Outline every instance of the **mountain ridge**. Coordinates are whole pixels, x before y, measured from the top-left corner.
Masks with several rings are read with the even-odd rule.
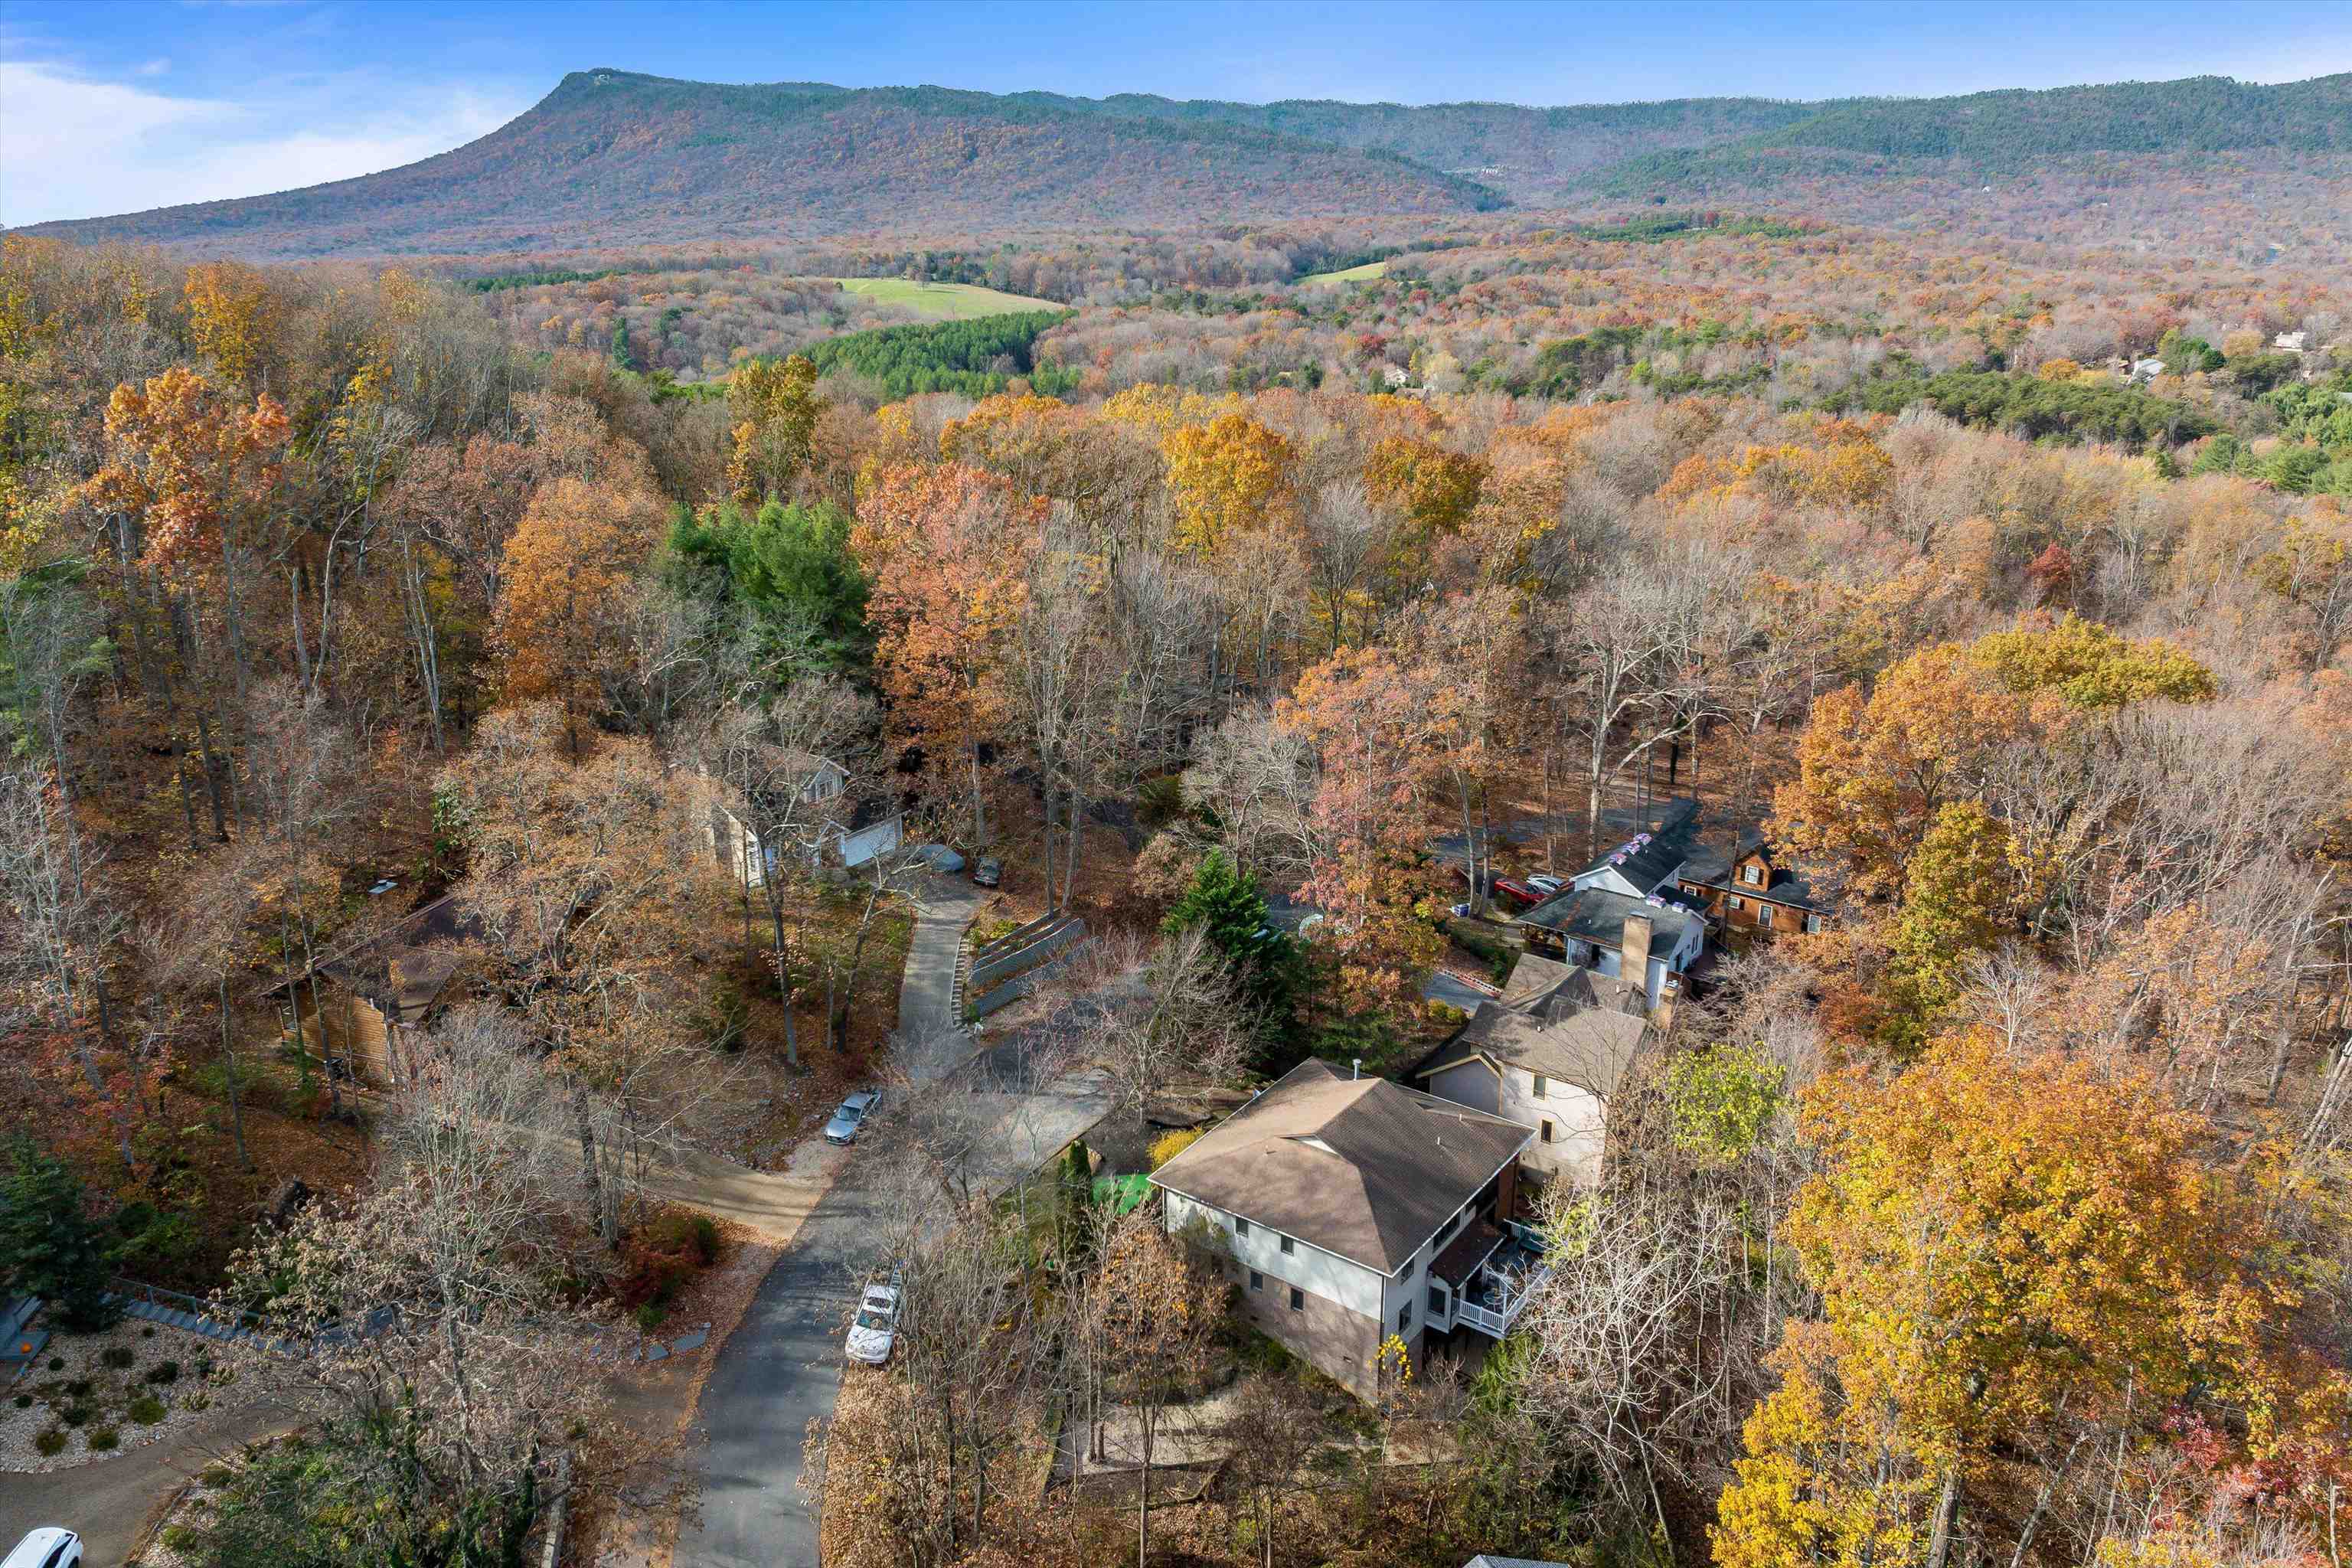
[[[1749,97],[1538,107],[1487,101],[1417,105],[1290,99],[1262,104],[1126,93],[1095,100],[1039,91],[998,94],[934,86],[846,88],[824,82],[704,83],[594,67],[568,74],[524,114],[462,147],[386,172],[263,195],[34,226],[29,233],[173,245],[196,252],[285,258],[345,254],[490,252],[704,239],[783,240],[835,235],[1280,221],[1376,214],[1446,217],[1519,205],[1565,205],[1621,197],[1654,205],[1824,177],[1858,185],[1908,171],[2013,167],[2093,153],[2136,157],[2228,151],[2273,157],[2352,153],[2352,73],[2268,86],[2211,77],[1924,98],[1856,98],[1811,102]]]

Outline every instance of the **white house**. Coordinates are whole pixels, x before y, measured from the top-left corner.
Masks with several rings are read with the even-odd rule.
[[[1696,801],[1675,802],[1652,831],[1643,832],[1598,858],[1558,893],[1518,916],[1530,951],[1640,984],[1648,1008],[1654,1010],[1679,990],[1680,979],[1705,952],[1707,924],[1702,900],[1683,892],[1676,879],[1695,851]]]
[[[1163,1223],[1172,1234],[1201,1226],[1227,1258],[1244,1316],[1255,1326],[1365,1398],[1378,1394],[1377,1354],[1387,1337],[1399,1337],[1418,1367],[1429,1336],[1467,1330],[1499,1339],[1526,1300],[1536,1262],[1511,1222],[1521,1156],[1534,1135],[1528,1127],[1378,1079],[1346,1079],[1320,1061],[1307,1060],[1157,1170],[1150,1180],[1163,1193]]]
[[[761,887],[782,853],[798,853],[812,868],[830,865],[855,868],[899,847],[903,837],[903,814],[860,812],[849,799],[847,771],[832,759],[803,752],[792,759],[785,772],[794,786],[797,810],[791,814],[790,844],[760,845],[758,831],[721,797],[714,779],[708,833],[714,855],[749,887]]]
[[[1499,1002],[1481,1008],[1465,1028],[1411,1075],[1432,1095],[1537,1129],[1522,1163],[1533,1174],[1590,1186],[1601,1179],[1610,1106],[1650,1029],[1632,986],[1595,977],[1594,972],[1528,953],[1518,958]]]

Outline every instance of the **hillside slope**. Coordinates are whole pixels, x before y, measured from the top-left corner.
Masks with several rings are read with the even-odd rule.
[[[1592,172],[1648,153],[1697,149],[1782,129],[1816,115],[1830,105],[1748,98],[1699,99],[1541,109],[1486,101],[1414,105],[1294,100],[1260,105],[1216,100],[1178,100],[1134,93],[1093,100],[1032,93],[1013,95],[1015,100],[1097,115],[1242,127],[1339,145],[1388,153],[1439,168],[1470,174],[1524,204],[1558,198]]]
[[[599,70],[572,73],[543,100],[499,131],[447,153],[381,174],[275,195],[41,226],[37,231],[81,240],[122,239],[266,258],[580,247],[684,239],[797,237],[877,229],[975,230],[1016,226],[1185,223],[1369,212],[1460,214],[1503,205],[1491,189],[1385,153],[1307,142],[1244,126],[1122,118],[939,88],[846,89],[817,84],[718,85]]]
[[[2015,174],[2060,160],[2095,154],[2153,157],[2256,153],[2284,157],[2352,153],[2352,72],[2270,87],[2210,76],[2158,83],[2132,82],[2040,90],[2004,90],[1939,99],[1850,100],[1739,139],[1704,148],[1661,151],[1631,160],[1606,174],[1601,187],[1612,195],[1704,194],[1821,174],[1926,173],[1946,163],[1989,174]]]
[[[1766,205],[1837,220],[1975,225],[2092,206],[2126,239],[2126,217],[2196,229],[2207,190],[2238,189],[2263,216],[2310,208],[2307,221],[2265,246],[2338,246],[2352,137],[2352,74],[2267,87],[2213,78],[1922,99],[1796,102],[1722,98],[1539,110],[1487,102],[1409,106],[1295,100],[1262,105],[1123,95],[1100,100],[920,88],[846,89],[820,83],[710,85],[605,69],[574,73],[514,122],[452,153],[374,175],[277,195],[43,226],[35,232],[174,245],[196,253],[278,257],[582,249],[687,240],[782,240],[858,233],[982,234],[1035,228],[1173,227],[1385,214],[1449,216],[1506,205]]]

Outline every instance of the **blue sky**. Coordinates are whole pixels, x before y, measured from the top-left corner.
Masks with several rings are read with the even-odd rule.
[[[2352,69],[2352,5],[2343,0],[2109,4],[1689,0],[1682,4],[1275,3],[847,4],[639,4],[625,0],[459,4],[452,0],[0,0],[0,223],[16,224],[284,189],[397,165],[466,142],[525,110],[569,70],[604,66],[717,81],[823,80],[849,85],[932,83],[999,91],[1040,89],[1097,96],[1122,90],[1255,100],[1300,96],[1422,102],[1475,98],[1548,105],[1733,93],[1806,99],[1867,93],[1928,94],[2210,73],[2273,82]]]

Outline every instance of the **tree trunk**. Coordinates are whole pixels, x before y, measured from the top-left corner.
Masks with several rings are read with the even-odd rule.
[[[793,1016],[793,990],[787,939],[783,922],[781,896],[773,889],[771,879],[763,881],[773,925],[773,952],[778,985],[782,994],[788,1065],[797,1071],[799,1065],[796,1035]]]
[[[1055,907],[1057,910],[1066,910],[1074,893],[1076,871],[1081,848],[1086,804],[1084,796],[1074,790],[1068,797],[1070,820],[1061,898]]]
[[[240,1165],[250,1173],[255,1168],[247,1148],[241,1102],[241,1087],[237,1078],[236,1053],[233,1043],[228,1004],[228,971],[226,963],[219,972],[217,995],[225,1077],[230,1102],[234,1140]]]
[[[1961,1509],[1961,1482],[1958,1466],[1956,1462],[1947,1468],[1937,1506],[1925,1568],[1948,1568],[1952,1541]]]

